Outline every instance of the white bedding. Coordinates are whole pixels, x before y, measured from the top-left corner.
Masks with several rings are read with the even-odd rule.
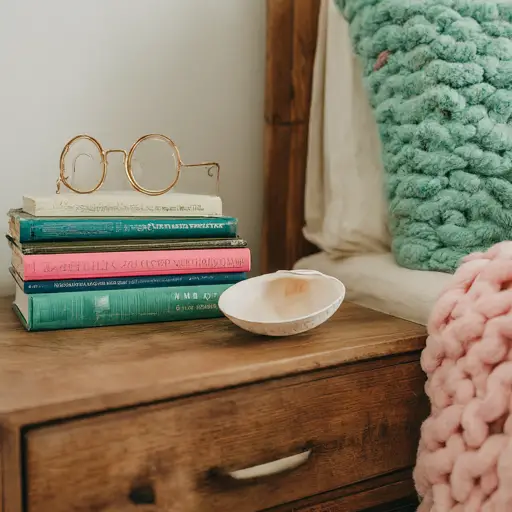
[[[305,198],[305,237],[324,252],[300,260],[294,267],[316,270],[339,278],[347,287],[347,300],[395,316],[425,325],[431,309],[441,290],[450,278],[448,274],[409,270],[396,265],[391,254],[381,254],[390,250],[390,241],[387,229],[387,207],[383,192],[383,173],[377,127],[363,85],[359,62],[352,52],[348,24],[332,0],[322,0],[315,63],[309,135]]]
[[[336,261],[323,252],[301,259],[296,263],[294,268],[316,270],[328,275],[334,276],[343,282],[347,290],[346,300],[388,314],[423,325],[427,324],[430,311],[438,296],[449,280],[452,275],[442,273],[410,270],[397,266],[391,254],[372,254],[353,257]]]
[[[384,176],[378,128],[363,85],[363,75],[359,61],[352,51],[348,24],[333,0],[322,0],[313,78],[313,88],[308,137],[308,159],[306,169],[305,210],[305,237],[323,251],[335,257],[350,257],[363,254],[386,252],[390,247],[390,238],[387,226],[387,203],[384,193]]]

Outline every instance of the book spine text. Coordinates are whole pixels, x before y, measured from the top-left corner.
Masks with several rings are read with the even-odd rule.
[[[172,194],[164,195],[164,198],[158,201],[154,198],[141,197],[131,200],[114,197],[85,197],[78,198],[74,195],[68,198],[64,195],[51,198],[23,198],[23,211],[37,217],[85,217],[126,216],[191,217],[218,216],[222,215],[222,202],[219,196],[191,196]]]
[[[49,330],[108,326],[196,319],[218,317],[223,316],[218,307],[218,298],[231,284],[217,285],[144,289],[79,292],[61,293],[29,296],[29,317],[26,321],[29,330]]]
[[[19,252],[14,249],[12,265],[25,281],[40,280],[80,279],[110,277],[143,276],[174,274],[195,274],[229,272],[250,272],[250,252],[249,248],[229,249],[183,250],[147,251],[88,253],[61,254],[45,255],[22,255],[23,265],[19,270]]]
[[[23,291],[28,294],[49,293],[56,293],[76,291],[106,290],[125,289],[148,288],[179,286],[185,286],[223,284],[233,284],[246,279],[246,273],[231,273],[205,274],[190,274],[137,277],[129,277],[97,279],[84,279],[62,280],[40,281],[28,281],[23,283]]]
[[[84,241],[91,240],[172,239],[228,238],[237,236],[237,220],[233,218],[185,219],[165,219],[149,218],[136,218],[115,219],[103,218],[75,218],[65,219],[41,218],[27,219],[21,218],[17,223],[11,222],[11,236],[21,242]]]

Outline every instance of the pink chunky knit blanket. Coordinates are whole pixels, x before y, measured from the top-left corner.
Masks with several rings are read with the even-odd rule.
[[[422,499],[419,512],[512,512],[512,242],[504,242],[493,247],[488,252],[470,255],[456,272],[449,286],[441,295],[431,315],[427,345],[422,355],[421,364],[427,375],[426,392],[431,402],[431,414],[423,424],[414,477],[417,490]]]

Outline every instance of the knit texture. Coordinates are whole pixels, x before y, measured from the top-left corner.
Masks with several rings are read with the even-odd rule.
[[[382,140],[393,254],[399,265],[414,269],[454,272],[462,257],[472,252],[486,250],[495,243],[512,238],[512,127],[508,125],[512,114],[512,5],[509,0],[335,0],[349,24],[354,49],[362,63],[365,81]]]
[[[512,242],[502,242],[485,253],[469,255],[458,269],[434,307],[428,324],[429,336],[421,358],[421,365],[427,376],[426,391],[431,403],[431,413],[422,426],[417,462],[414,472],[415,487],[423,498],[418,512],[512,512]]]

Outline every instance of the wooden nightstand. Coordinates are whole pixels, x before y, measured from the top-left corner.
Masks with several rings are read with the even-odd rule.
[[[331,320],[312,332],[285,339],[266,339],[243,332],[226,319],[28,334],[19,326],[7,300],[0,301],[0,362],[1,478],[2,512],[86,512],[164,512],[344,511],[377,510],[414,510],[401,507],[415,502],[410,470],[415,460],[420,425],[427,413],[427,401],[423,391],[424,377],[419,365],[419,354],[425,342],[425,328],[346,303]]]

